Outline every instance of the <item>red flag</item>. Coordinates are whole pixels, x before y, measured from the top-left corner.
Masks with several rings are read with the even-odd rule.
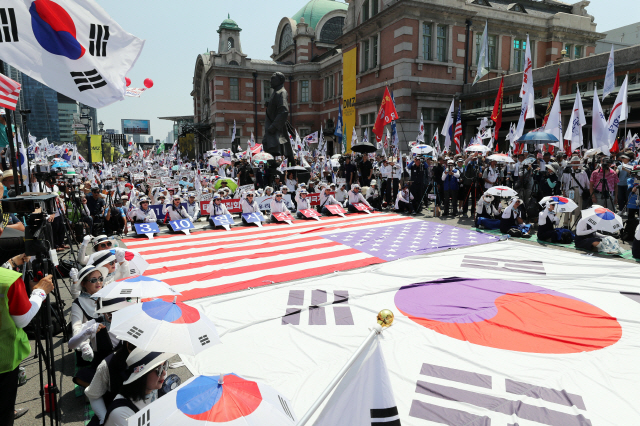
[[[503,81],[504,77],[502,76],[501,81],[497,95],[494,105],[493,111],[490,118],[494,121],[495,125],[494,132],[494,136],[495,140],[498,140],[498,133],[502,123],[503,98]]]
[[[553,88],[548,105],[543,121],[541,128],[544,128],[549,118],[549,116],[559,89],[559,68],[558,68],[556,77]]]
[[[394,104],[391,98],[391,96],[387,86],[385,91],[377,117],[372,131],[376,136],[378,141],[381,140],[384,130],[384,126],[391,123],[391,121],[398,120],[399,117]]]
[[[618,153],[619,151],[619,145],[617,137],[612,147],[609,151],[612,153]]]

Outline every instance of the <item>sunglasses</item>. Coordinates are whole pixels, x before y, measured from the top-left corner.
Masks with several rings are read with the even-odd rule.
[[[247,198],[251,198],[254,196],[252,195],[247,195]]]
[[[159,377],[161,377],[165,371],[168,371],[168,361],[165,361],[165,362],[156,368],[154,370],[158,376]]]
[[[102,249],[112,247],[112,243],[110,242],[106,242],[108,243],[101,243],[97,246]]]
[[[112,266],[116,264],[116,261],[114,260],[105,264],[108,265]]]
[[[281,195],[276,195],[276,198],[281,197],[283,196]]]
[[[101,276],[96,278],[96,277],[89,279],[89,282],[93,284],[96,284],[98,282],[103,282],[104,280],[105,279]]]

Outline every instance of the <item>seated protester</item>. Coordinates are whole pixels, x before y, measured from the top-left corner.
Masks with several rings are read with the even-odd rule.
[[[169,192],[164,188],[155,188],[153,192],[153,204],[155,205],[160,204],[164,204],[166,198],[169,194]]]
[[[194,223],[202,216],[200,208],[199,203],[196,199],[196,194],[193,192],[188,192],[188,199],[186,209],[187,213],[191,219],[192,222]]]
[[[84,237],[83,241],[80,246],[78,252],[78,262],[83,266],[87,264],[90,257],[92,253],[87,254],[87,247],[91,242],[93,249],[93,253],[106,250],[110,250],[113,246],[112,240],[111,240],[105,235],[100,235],[96,237],[92,237],[88,235]]]
[[[149,198],[141,198],[139,201],[139,205],[140,207],[131,211],[130,216],[134,223],[156,223],[160,225],[164,222],[157,218],[154,210],[149,208]]]
[[[575,247],[581,249],[591,251],[595,248],[599,252],[603,252],[613,254],[619,254],[619,246],[617,240],[610,236],[606,236],[596,231],[591,225],[588,217],[583,218],[577,223],[576,230]],[[602,206],[593,204],[594,208]]]
[[[165,215],[165,222],[173,221],[187,218],[189,217],[185,208],[181,205],[182,201],[181,196],[177,194],[173,196],[173,202],[164,206],[163,211]]]
[[[108,234],[116,234],[127,233],[127,220],[125,212],[122,206],[122,199],[117,199],[113,201],[113,205],[105,208],[104,219],[105,217],[105,229]]]
[[[348,193],[346,189],[346,185],[345,183],[341,184],[337,190],[335,190],[335,186],[334,185],[335,194],[335,198],[336,200],[344,205],[345,201],[348,197]]]
[[[381,207],[381,199],[380,192],[377,185],[377,181],[374,179],[372,179],[368,188],[365,195],[365,199],[373,206],[378,209],[382,208]]]
[[[494,201],[494,196],[487,194],[481,197],[477,204],[476,209],[475,226],[479,228],[488,229],[499,229],[501,224],[501,219],[499,218],[500,212],[500,207],[496,208]]]
[[[272,196],[274,191],[273,192],[273,188],[271,186],[267,186],[264,190],[264,196]]]
[[[549,202],[543,211],[539,213],[537,236],[539,240],[556,243],[559,242],[558,234],[556,233],[555,228],[559,222],[559,217],[556,216],[555,208],[558,203],[556,202]]]
[[[242,210],[242,214],[249,213],[260,213],[259,205],[254,199],[254,192],[247,192],[245,197],[241,199],[240,203]],[[248,225],[250,223],[247,223],[243,216],[242,221],[244,225]]]
[[[517,229],[521,231],[523,236],[529,236],[529,231],[530,225],[525,225],[520,213],[519,207],[522,203],[522,200],[517,198],[513,198],[508,207],[506,208],[501,217],[500,227],[500,231],[504,234],[508,234],[510,229]]]
[[[115,254],[113,254],[109,251],[95,253],[89,258],[88,265],[92,265],[99,268],[105,268],[107,271],[107,275],[105,275],[104,280],[103,287],[108,285],[118,280],[126,278],[130,276],[130,270],[129,263],[125,258],[125,250],[121,248],[115,248]]]
[[[331,187],[324,187],[320,194],[320,203],[317,209],[324,215],[331,215],[331,213],[326,206],[335,205],[341,205],[331,194]]]
[[[71,305],[71,322],[73,341],[72,347],[77,349],[76,356],[85,361],[77,360],[78,364],[87,367],[78,371],[74,377],[73,382],[83,387],[87,387],[93,378],[96,368],[103,359],[112,352],[119,341],[115,336],[109,334],[106,327],[92,327],[91,333],[87,333],[85,324],[92,320],[98,323],[105,324],[105,318],[97,313],[97,301],[90,297],[103,287],[103,281],[108,272],[103,268],[98,268],[92,265],[88,265],[79,272],[78,278],[82,290],[80,295]],[[84,337],[77,338],[78,334]]]
[[[302,188],[304,189],[299,190],[299,196],[297,200],[297,211],[296,216],[300,219],[306,218],[305,217],[301,211],[302,210],[307,210],[311,208],[311,204],[310,199],[307,198],[308,193],[306,189]]]
[[[295,210],[295,207],[293,202],[289,200],[286,199],[286,196],[289,192],[288,186],[284,185],[279,188],[283,195],[283,200],[289,210]]]
[[[270,221],[274,223],[278,220],[272,215],[275,213],[279,213],[283,212],[286,213],[291,214],[283,199],[283,195],[281,191],[276,191],[272,200],[270,204],[270,210],[271,214]]]
[[[230,214],[226,206],[222,201],[222,197],[219,194],[215,194],[212,199],[210,206],[209,214],[210,214],[209,222],[212,227],[216,227],[215,224],[211,218],[215,216],[224,216]]]
[[[348,202],[347,207],[349,212],[353,213],[360,212],[352,204],[360,203],[364,204],[370,208],[371,206],[360,192],[361,188],[359,184],[352,184],[352,189],[348,192],[348,196],[347,201]]]
[[[158,390],[162,388],[163,383],[167,375],[168,361],[173,355],[169,353],[153,352],[146,351],[136,348],[131,353],[127,359],[127,373],[129,377],[123,384],[118,394],[108,408],[105,417],[104,426],[128,426],[128,419],[158,398]]]
[[[640,259],[640,223],[636,228],[634,238],[632,245],[632,256],[637,259]]]
[[[408,184],[405,184],[401,190],[398,193],[396,198],[395,209],[398,212],[404,212],[413,213],[413,204],[414,196],[410,192]]]

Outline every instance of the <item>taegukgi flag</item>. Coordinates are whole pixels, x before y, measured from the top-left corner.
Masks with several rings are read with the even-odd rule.
[[[70,0],[4,0],[0,6],[0,14],[2,18],[3,36],[0,46],[0,58],[24,73],[63,94],[92,107],[99,108],[124,99],[126,89],[125,76],[134,65],[142,50],[144,41],[126,32],[93,0],[76,1]]]

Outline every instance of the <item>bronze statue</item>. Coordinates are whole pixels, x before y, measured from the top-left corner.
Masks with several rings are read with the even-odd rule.
[[[290,166],[293,165],[294,157],[287,129],[287,118],[289,111],[287,97],[287,92],[284,88],[285,80],[285,76],[280,72],[275,72],[271,77],[271,86],[273,92],[266,105],[265,134],[262,142],[264,151],[274,156],[283,156],[287,157]],[[270,167],[276,167],[274,162],[270,162]]]

